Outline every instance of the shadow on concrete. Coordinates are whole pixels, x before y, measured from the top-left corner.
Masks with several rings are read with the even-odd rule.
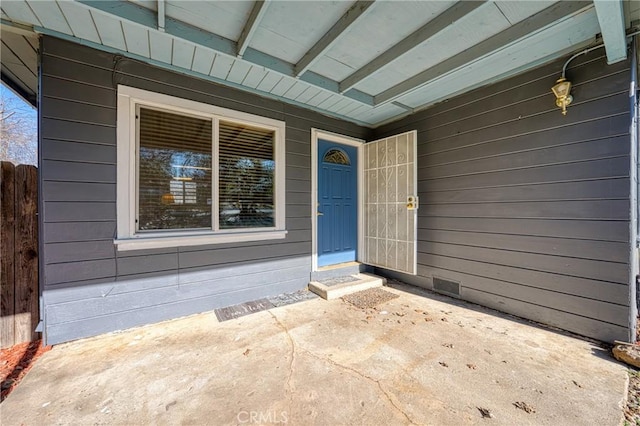
[[[466,301],[450,296],[438,293],[428,289],[405,283],[399,280],[392,278],[387,278],[387,286],[405,292],[440,302],[460,307],[507,320],[539,329],[549,331],[564,336],[581,340],[586,341],[592,344],[592,352],[594,356],[617,364],[626,365],[616,360],[613,356],[611,352],[612,345],[607,343],[560,329],[555,327],[540,323],[479,305],[472,302]]]

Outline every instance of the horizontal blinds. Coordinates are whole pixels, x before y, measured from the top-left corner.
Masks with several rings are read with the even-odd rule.
[[[275,226],[274,215],[274,185],[275,159],[274,154],[275,132],[271,130],[262,129],[245,125],[220,121],[219,128],[219,200],[220,229],[237,228],[250,228],[271,227]]]
[[[204,119],[141,107],[138,114],[139,144],[138,187],[138,231],[154,230],[211,228],[212,220],[212,120]]]

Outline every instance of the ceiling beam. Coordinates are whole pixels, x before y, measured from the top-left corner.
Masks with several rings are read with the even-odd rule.
[[[627,48],[625,28],[625,18],[622,0],[594,0],[595,7],[605,47],[608,65],[627,59]]]
[[[175,19],[169,16],[165,16],[165,34],[193,43],[197,45],[237,59],[238,44],[234,41]],[[96,10],[146,27],[151,31],[157,30],[157,17],[155,12],[127,1],[105,1],[77,0],[78,3],[91,10]],[[295,65],[278,58],[251,48],[247,47],[244,52],[242,60],[289,77],[295,77]],[[301,81],[334,93],[340,94],[338,82],[310,71],[299,77]],[[373,106],[373,96],[357,90],[353,89],[343,94],[347,98],[355,100],[367,106]]]
[[[307,71],[319,57],[327,51],[339,38],[347,29],[366,13],[373,4],[373,1],[369,1],[359,0],[337,21],[327,33],[323,35],[317,43],[308,51],[304,55],[295,65],[295,76],[298,77]]]
[[[470,86],[461,87],[457,90],[444,96],[432,99],[427,102],[417,105],[412,108],[413,112],[404,112],[389,118],[372,126],[375,128],[391,123],[414,113],[428,108],[437,103],[471,91],[480,87],[490,85],[503,80],[510,78],[527,71],[538,67],[557,59],[574,53],[578,50],[586,48],[594,44],[597,38],[593,37],[585,41],[571,45],[559,51],[543,57],[535,61],[508,71],[492,78]],[[393,104],[399,106],[396,100]]]
[[[371,61],[340,82],[340,91],[345,92],[352,88],[358,83],[392,62],[446,28],[453,25],[465,16],[484,4],[486,0],[480,1],[461,1],[456,3],[442,13]]]
[[[434,79],[452,72],[491,53],[501,50],[538,31],[560,20],[591,6],[592,1],[561,1],[491,37],[435,65],[382,92],[374,97],[376,106],[390,102],[418,89]]]
[[[410,112],[411,113],[415,112],[415,109],[411,107],[396,101],[395,100],[392,104],[405,110]]]
[[[266,11],[270,0],[257,0],[255,3],[241,33],[237,43],[237,56],[241,59],[246,50]]]
[[[166,31],[165,30],[165,0],[157,0],[157,20],[158,30],[162,32]]]

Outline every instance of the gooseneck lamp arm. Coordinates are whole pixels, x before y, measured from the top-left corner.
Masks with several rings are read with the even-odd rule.
[[[569,63],[577,57],[582,56],[580,55],[586,54],[594,50],[604,47],[605,46],[604,42],[599,44],[591,47],[577,53],[571,56],[565,63],[562,70],[562,78],[565,78],[566,70],[568,66]],[[625,35],[627,36],[625,37],[627,38],[632,37],[636,35],[640,34],[640,31],[636,31]]]
[[[565,63],[562,69],[562,78],[566,78],[566,70],[570,62],[576,58],[580,56],[588,53],[594,50],[604,47],[604,43],[597,45],[586,49],[571,56]]]

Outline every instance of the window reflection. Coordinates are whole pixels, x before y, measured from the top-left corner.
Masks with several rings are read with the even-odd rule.
[[[211,206],[212,187],[211,183],[212,139],[212,124],[210,120],[175,114],[147,108],[140,108],[138,117],[139,121],[138,218],[138,227],[140,231],[155,230],[211,228],[212,219]]]

